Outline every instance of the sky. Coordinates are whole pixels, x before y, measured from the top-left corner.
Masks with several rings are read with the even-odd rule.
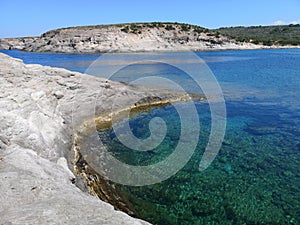
[[[183,0],[180,1],[172,0],[104,0],[11,0],[0,0],[0,38],[5,37],[38,36],[47,31],[58,28],[74,26],[106,24],[124,23],[131,22],[152,22],[156,21],[169,22],[179,22],[188,23],[201,26],[208,28],[214,28],[232,26],[243,26],[300,23],[300,0]]]

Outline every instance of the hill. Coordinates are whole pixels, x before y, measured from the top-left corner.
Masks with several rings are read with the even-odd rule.
[[[290,25],[274,26],[262,26],[240,27],[233,27],[221,28],[214,30],[214,31],[226,36],[233,38],[238,41],[254,43],[255,44],[261,44],[267,46],[277,45],[284,46],[290,45],[295,46],[300,45],[300,25],[298,24],[295,25],[291,24]]]
[[[122,52],[136,52],[159,51],[203,51],[233,49],[253,49],[263,47],[250,43],[240,42],[214,31],[198,26],[180,23],[171,23],[153,22],[151,23],[140,23],[122,24],[108,25],[86,26],[63,28],[49,31],[43,34],[39,37],[10,38],[0,39],[0,49],[16,49],[24,51],[45,52],[82,53]]]

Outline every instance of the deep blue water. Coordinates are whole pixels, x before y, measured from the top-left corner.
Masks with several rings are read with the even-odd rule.
[[[300,73],[300,49],[283,49],[281,50],[261,50],[206,52],[197,53],[207,64],[217,79],[223,91],[226,100],[227,118],[227,127],[221,150],[209,168],[203,172],[198,172],[198,165],[208,140],[211,123],[210,110],[206,102],[195,102],[201,127],[198,145],[194,154],[185,167],[169,179],[157,184],[141,187],[119,186],[120,192],[133,204],[135,215],[156,224],[300,224]],[[112,129],[103,131],[98,134],[116,158],[133,165],[149,165],[164,159],[170,155],[176,146],[180,135],[179,127],[179,118],[173,105],[154,109],[149,112],[137,115],[130,119],[131,130],[138,138],[146,138],[150,135],[148,125],[152,117],[162,117],[168,125],[167,135],[162,143],[156,148],[145,153],[134,151],[122,145],[118,140]],[[153,63],[131,65],[126,67],[116,74],[113,79],[126,82],[142,77],[156,75],[174,80],[188,91],[198,93],[197,87],[184,73],[169,65]],[[39,53],[25,53],[17,51],[1,51],[12,56],[23,59],[25,63],[34,63],[65,68],[83,73],[93,61],[97,59],[100,55],[83,55]],[[111,56],[114,63],[122,62],[131,55],[115,54]]]

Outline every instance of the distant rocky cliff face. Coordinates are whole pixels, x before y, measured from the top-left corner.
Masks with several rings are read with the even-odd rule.
[[[140,23],[138,24],[127,24],[113,25],[93,26],[75,27],[59,29],[46,32],[39,37],[11,38],[0,39],[0,49],[16,49],[25,51],[44,52],[82,53],[118,52],[134,52],[157,51],[192,51],[230,49],[252,49],[259,48],[262,46],[246,43],[241,43],[212,31],[201,27],[186,24],[170,23]]]

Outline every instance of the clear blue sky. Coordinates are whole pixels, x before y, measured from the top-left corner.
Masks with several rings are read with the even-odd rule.
[[[131,22],[146,22],[159,21],[182,22],[194,24],[210,28],[216,28],[224,26],[251,25],[266,25],[296,22],[300,23],[300,0],[184,0],[180,1],[160,0],[83,0],[22,0],[0,0],[0,37],[34,36],[39,35],[48,30],[57,28],[82,25],[109,24]]]

